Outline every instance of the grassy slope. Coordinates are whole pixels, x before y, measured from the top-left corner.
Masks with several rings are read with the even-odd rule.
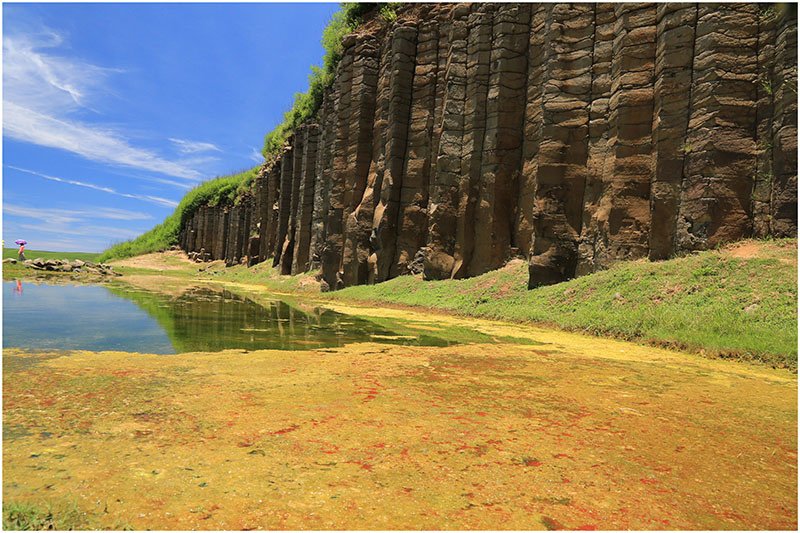
[[[797,367],[797,241],[793,240],[747,241],[716,251],[709,251],[661,262],[637,261],[617,264],[611,269],[552,286],[526,290],[527,268],[523,261],[514,261],[502,269],[469,279],[425,282],[418,277],[404,276],[377,285],[352,287],[320,296],[336,300],[353,300],[376,304],[383,303],[434,309],[463,315],[526,322],[546,323],[560,328],[680,348],[710,355],[755,360],[793,368]],[[313,287],[310,276],[279,276],[265,264],[248,269],[236,266],[211,275],[216,279],[259,284],[280,292],[302,292]]]
[[[214,205],[232,203],[236,197],[240,195],[249,188],[258,171],[259,166],[240,172],[206,181],[200,184],[188,192],[182,199],[172,214],[167,217],[162,223],[134,239],[116,244],[99,255],[99,261],[105,261],[130,257],[164,250],[177,243],[181,229],[201,205]]]
[[[758,251],[754,254],[741,254],[742,247],[700,253],[664,262],[641,261],[621,263],[608,270],[552,286],[526,291],[527,267],[522,261],[513,262],[503,269],[470,279],[423,283],[414,277],[401,277],[379,285],[348,288],[334,294],[335,298],[364,300],[434,308],[466,315],[553,324],[561,328],[673,346],[715,355],[740,357],[793,367],[797,365],[797,240],[744,243]]]
[[[25,255],[27,259],[34,259],[38,258],[47,259],[67,259],[72,260],[79,259],[79,260],[95,262],[100,255],[99,253],[81,252],[57,252],[33,250],[26,248]],[[2,257],[18,259],[18,248],[4,248]]]

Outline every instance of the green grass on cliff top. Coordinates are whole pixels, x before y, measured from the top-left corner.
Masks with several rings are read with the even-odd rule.
[[[257,174],[259,166],[233,174],[219,177],[203,182],[187,193],[182,199],[172,214],[167,217],[164,221],[147,232],[134,239],[116,244],[99,255],[98,260],[103,261],[126,258],[165,250],[178,243],[180,230],[201,205],[214,206],[220,204],[232,204],[250,184]]]

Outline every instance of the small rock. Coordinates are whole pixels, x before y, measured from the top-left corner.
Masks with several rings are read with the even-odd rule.
[[[13,258],[7,258],[3,260],[3,263],[14,264],[18,263],[17,262],[17,260]]]

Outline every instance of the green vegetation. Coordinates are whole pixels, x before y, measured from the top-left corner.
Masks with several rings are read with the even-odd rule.
[[[147,232],[132,240],[117,244],[102,253],[97,259],[101,261],[125,258],[164,250],[178,243],[180,230],[184,223],[190,219],[198,208],[202,205],[212,206],[221,204],[232,203],[250,186],[258,171],[258,166],[238,173],[216,178],[202,183],[187,193],[171,215],[166,218],[163,222]]]
[[[26,503],[13,503],[3,504],[3,530],[80,530],[91,529],[91,525],[86,516],[73,504],[56,507],[49,505],[39,506]]]
[[[745,241],[745,245],[759,248],[754,256],[737,256],[736,248],[699,253],[663,262],[636,261],[620,263],[608,270],[555,285],[526,290],[527,266],[522,260],[513,262],[503,269],[470,279],[426,282],[406,275],[377,285],[350,287],[333,294],[333,298],[391,303],[442,310],[471,316],[551,324],[563,329],[606,335],[695,351],[714,356],[733,357],[793,368],[797,368],[797,240],[777,240],[762,242]]]
[[[320,299],[362,302],[369,305],[385,304],[418,307],[462,315],[518,322],[538,323],[600,336],[608,336],[701,353],[709,356],[758,361],[781,367],[797,369],[797,239],[745,241],[717,250],[702,252],[662,262],[636,261],[618,263],[610,269],[551,286],[527,290],[528,269],[525,261],[513,261],[502,269],[464,280],[424,281],[418,276],[403,276],[380,284],[350,287],[337,292],[314,295]],[[200,275],[222,281],[259,285],[272,291],[287,294],[307,294],[318,289],[313,274],[281,276],[268,264],[261,263],[252,267],[210,268]],[[753,249],[745,255],[740,252],[748,248]]]
[[[325,51],[322,67],[312,65],[309,77],[309,89],[304,93],[296,93],[291,109],[285,113],[283,121],[265,136],[263,155],[268,161],[279,155],[286,141],[302,123],[315,116],[321,105],[324,93],[333,83],[336,68],[343,55],[342,39],[353,31],[362,21],[366,13],[379,6],[381,19],[388,24],[397,19],[396,11],[403,3],[342,3],[339,11],[335,13],[323,32],[321,41]]]
[[[34,250],[26,248],[25,253],[27,259],[41,258],[46,260],[49,259],[56,259],[81,260],[85,261],[96,262],[100,255],[99,253],[81,252],[58,252]],[[10,258],[18,259],[18,248],[4,248],[2,255],[3,259]]]

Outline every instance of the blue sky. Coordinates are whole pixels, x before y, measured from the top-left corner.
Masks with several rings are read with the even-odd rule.
[[[264,134],[277,124],[292,102],[294,93],[306,90],[311,64],[321,64],[323,50],[320,41],[322,31],[339,4],[3,4],[3,238],[7,247],[22,237],[31,249],[66,251],[99,251],[116,242],[134,237],[164,220],[187,190],[204,180],[259,164]]]

